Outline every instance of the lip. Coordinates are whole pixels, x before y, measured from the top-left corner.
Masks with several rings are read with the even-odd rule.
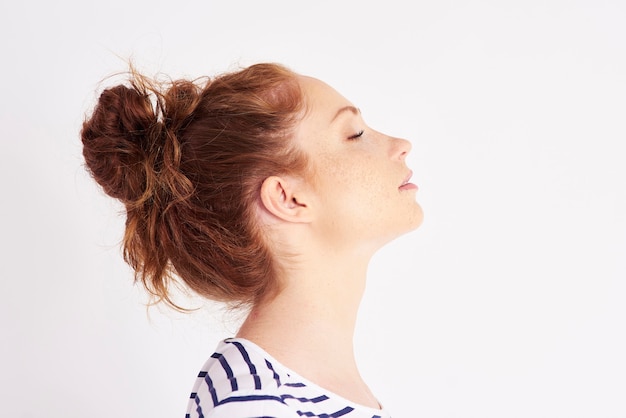
[[[411,176],[412,178],[413,173],[410,169],[409,172],[402,183],[399,187],[400,190],[417,190],[418,186],[410,182]]]

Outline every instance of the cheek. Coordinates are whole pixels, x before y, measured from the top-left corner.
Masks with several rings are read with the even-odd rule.
[[[334,200],[344,209],[354,216],[366,215],[371,218],[387,206],[392,196],[388,178],[386,184],[383,172],[371,161],[358,161],[350,164],[345,162],[341,165],[338,161],[330,167],[327,189]]]

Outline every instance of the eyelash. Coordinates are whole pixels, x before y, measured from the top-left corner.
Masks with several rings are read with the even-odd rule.
[[[347,138],[350,140],[355,140],[359,138],[364,134],[364,130],[360,130],[359,132]]]

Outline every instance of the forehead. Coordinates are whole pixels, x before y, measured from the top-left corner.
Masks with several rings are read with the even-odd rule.
[[[306,114],[304,119],[311,119],[321,123],[325,123],[330,124],[339,109],[348,106],[352,106],[351,102],[344,97],[332,87],[320,80],[312,77],[304,76],[299,76],[298,79],[303,95],[304,101],[306,105]]]
[[[338,113],[348,113],[352,112],[340,112],[347,107],[353,107],[351,103],[334,89],[320,80],[311,77],[299,76],[298,78],[305,106],[304,114],[297,127],[294,137],[296,145],[307,154],[312,167],[318,167],[335,154],[340,147],[341,141],[337,140],[343,134],[339,131],[345,129],[344,116],[337,117]]]

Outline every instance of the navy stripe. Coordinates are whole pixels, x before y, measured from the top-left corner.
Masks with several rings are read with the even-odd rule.
[[[196,398],[197,394],[196,392],[192,392],[190,396],[190,399],[192,399]]]
[[[270,362],[267,359],[265,360],[267,368],[273,372],[273,377],[274,379],[277,383],[277,387],[279,387],[282,385],[280,380],[280,376],[278,375]]]
[[[307,386],[303,383],[299,382],[297,383],[286,383],[285,386],[292,387],[303,387]]]
[[[219,355],[213,357],[218,359],[228,378],[231,384],[231,389],[234,391],[238,390],[238,386],[236,378],[235,378],[232,370],[226,359],[222,354],[217,354]]]
[[[196,406],[196,411],[198,414],[198,418],[204,418],[201,406],[200,405],[200,398],[196,397],[195,400]]]
[[[354,408],[348,406],[343,409],[344,410],[338,411],[330,415],[331,417],[336,418],[345,415],[354,410]]]
[[[328,396],[324,395],[320,395],[319,397],[313,398],[309,400],[310,402],[315,403],[321,402],[327,400],[328,400]],[[298,398],[298,400],[302,401],[306,398]]]
[[[215,389],[213,385],[213,382],[208,374],[206,374],[204,379],[206,383],[213,402],[213,405],[216,405],[218,402],[217,394]],[[196,403],[199,403],[199,397],[196,397]]]
[[[349,406],[339,411],[337,411],[331,414],[316,414],[312,412],[308,412],[298,411],[296,412],[301,416],[311,417],[326,418],[337,418],[345,415],[353,411],[355,409]]]
[[[261,389],[261,385],[260,378],[257,373],[256,367],[251,361],[249,355],[241,343],[235,341],[231,342],[237,347],[245,361],[248,365],[250,372],[254,379],[255,385],[255,389]]]
[[[240,402],[261,401],[267,400],[276,401],[282,403],[284,403],[280,397],[268,395],[249,395],[245,396],[234,396],[226,398],[220,402],[220,405],[233,402]]]
[[[289,394],[285,394],[281,396],[283,400],[286,399],[293,399],[298,401],[302,403],[317,403],[325,401],[329,399],[327,395],[321,395],[315,398],[311,398],[297,397],[294,396]]]

